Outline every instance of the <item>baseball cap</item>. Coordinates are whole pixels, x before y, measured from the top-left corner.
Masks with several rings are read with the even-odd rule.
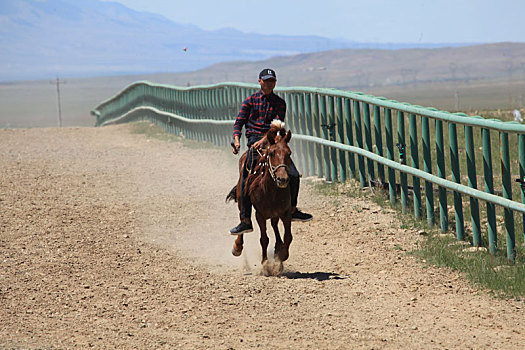
[[[263,80],[266,80],[271,78],[276,79],[276,74],[274,70],[273,69],[265,68],[267,69],[263,69],[259,74],[259,78]]]

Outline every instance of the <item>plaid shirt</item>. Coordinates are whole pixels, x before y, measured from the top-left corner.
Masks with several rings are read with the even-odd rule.
[[[281,98],[273,93],[267,96],[264,95],[262,91],[258,91],[246,99],[243,103],[240,111],[236,119],[233,130],[233,136],[240,136],[241,134],[242,127],[245,126],[247,139],[250,135],[264,135],[270,128],[271,123],[274,119],[278,119],[284,122],[286,111],[286,102]]]

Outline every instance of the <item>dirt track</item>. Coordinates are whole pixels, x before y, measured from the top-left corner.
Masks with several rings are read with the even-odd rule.
[[[99,128],[0,130],[0,348],[78,348],[284,349],[402,349],[475,348],[522,349],[525,339],[523,302],[497,299],[472,288],[454,272],[427,266],[408,254],[419,238],[417,232],[402,230],[392,212],[360,199],[319,197],[309,186],[302,186],[299,206],[316,216],[313,222],[293,224],[294,242],[281,277],[260,276],[258,230],[248,236],[244,255],[237,259],[230,254],[232,239],[226,231],[237,222],[236,207],[223,201],[236,179],[236,157],[221,150],[186,148],[182,143],[161,141],[130,133],[130,125]]]

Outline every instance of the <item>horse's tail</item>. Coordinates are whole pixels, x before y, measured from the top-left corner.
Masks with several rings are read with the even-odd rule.
[[[228,201],[235,200],[233,201],[237,202],[237,186],[238,185],[234,186],[227,196],[225,202],[230,202]]]

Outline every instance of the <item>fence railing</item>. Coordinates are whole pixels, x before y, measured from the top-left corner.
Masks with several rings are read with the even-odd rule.
[[[391,205],[400,202],[403,213],[412,210],[416,218],[422,218],[424,214],[429,225],[435,225],[438,217],[441,230],[446,231],[455,226],[457,240],[465,240],[470,233],[473,246],[487,245],[492,255],[498,250],[498,232],[504,232],[507,258],[513,263],[516,258],[515,212],[522,214],[517,216],[523,233],[517,238],[523,242],[525,232],[525,126],[515,122],[508,122],[427,108],[355,92],[303,87],[285,87],[274,90],[287,101],[286,123],[293,133],[294,160],[305,175],[323,177],[328,181],[344,181],[350,178],[358,179],[362,187],[377,183],[388,188]],[[96,126],[139,120],[151,120],[170,132],[201,141],[211,142],[219,146],[229,145],[232,137],[232,126],[243,100],[259,88],[256,84],[226,83],[185,88],[141,82],[129,86],[113,97],[101,103],[91,113],[97,117]],[[494,171],[493,164],[500,164],[501,170]],[[465,211],[470,217],[470,222],[464,222]],[[494,137],[498,137],[499,143],[494,143]],[[512,200],[520,197],[521,201]]]

